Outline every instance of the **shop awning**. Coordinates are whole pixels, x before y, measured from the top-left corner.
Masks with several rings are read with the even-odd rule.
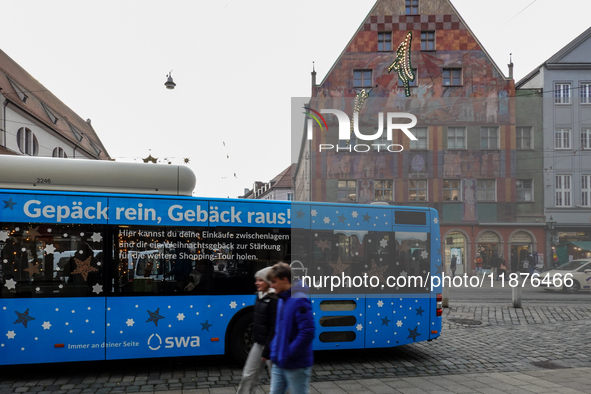
[[[570,243],[575,246],[580,248],[583,250],[587,251],[591,251],[591,241],[578,241],[572,242],[572,241],[568,243]]]

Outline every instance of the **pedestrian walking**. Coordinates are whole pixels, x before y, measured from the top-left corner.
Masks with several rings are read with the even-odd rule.
[[[271,345],[271,359],[273,363],[270,394],[285,394],[288,388],[292,394],[309,394],[309,385],[313,362],[313,355],[312,342],[314,338],[314,321],[310,302],[306,295],[308,289],[299,281],[291,283],[291,267],[284,263],[277,263],[270,271],[269,278],[279,298],[277,308],[275,332]]]
[[[272,368],[270,360],[270,346],[274,331],[275,325],[276,311],[278,298],[271,287],[271,282],[268,277],[271,267],[267,267],[262,269],[255,273],[255,284],[257,291],[257,297],[255,301],[253,316],[253,325],[254,343],[249,353],[243,370],[242,377],[237,393],[240,394],[249,394],[254,393],[261,373],[267,365],[270,376]]]
[[[504,281],[506,275],[507,269],[507,265],[505,260],[504,255],[500,255],[499,260],[499,275],[497,276],[497,280],[501,281],[501,277]]]
[[[455,255],[453,255],[451,259],[450,265],[450,269],[452,273],[452,280],[455,276],[455,272],[457,267],[457,256]]]
[[[496,252],[494,252],[490,261],[491,273],[493,278],[498,279],[498,278],[499,258]]]
[[[476,273],[483,273],[483,269],[482,268],[483,264],[483,260],[479,252],[478,254],[477,252],[475,262],[476,269]]]

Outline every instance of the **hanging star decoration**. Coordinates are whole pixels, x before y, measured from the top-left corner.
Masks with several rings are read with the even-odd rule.
[[[351,264],[346,264],[342,263],[341,258],[339,257],[336,263],[329,263],[329,264],[333,269],[333,276],[337,276],[342,274],[349,266]]]
[[[382,267],[378,266],[373,259],[372,261],[371,261],[372,265],[372,266],[370,270],[367,274],[367,276],[371,278],[373,276],[374,276],[378,277],[381,283],[385,283],[386,282],[383,276],[384,272],[387,270],[388,266],[386,265]]]
[[[30,263],[28,263],[28,268],[22,270],[28,272],[30,277],[31,277],[35,274],[41,273],[39,271],[39,265]]]
[[[392,64],[388,68],[388,74],[393,70],[397,72],[399,78],[404,84],[406,98],[411,95],[410,91],[409,82],[414,81],[415,77],[412,69],[410,57],[410,53],[412,37],[412,33],[410,30],[404,40],[399,46],[396,52],[396,57]]]
[[[418,333],[418,326],[416,326],[414,330],[412,330],[409,328],[408,327],[409,332],[409,336],[406,338],[412,338],[414,343],[415,341],[416,343],[416,337],[421,335],[422,334]]]
[[[158,322],[160,319],[164,319],[165,317],[160,315],[159,312],[159,307],[156,311],[152,312],[151,313],[148,309],[147,312],[149,313],[150,317],[146,322],[150,322],[151,321],[155,323],[155,326],[158,326]]]
[[[24,313],[20,313],[17,311],[14,312],[17,314],[18,318],[14,323],[15,324],[22,323],[26,329],[27,327],[27,323],[32,320],[36,320],[34,319],[36,318],[29,316],[29,309],[28,307]]]
[[[88,278],[88,274],[91,272],[96,272],[99,270],[96,268],[91,266],[91,257],[88,257],[87,259],[83,261],[76,259],[78,258],[74,258],[76,265],[76,269],[72,271],[72,274],[80,274],[84,279],[86,282]]]

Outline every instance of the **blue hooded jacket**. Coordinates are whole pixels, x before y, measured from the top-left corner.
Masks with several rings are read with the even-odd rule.
[[[279,300],[278,299],[275,327],[275,333],[271,345],[271,361],[280,368],[289,369],[303,368],[312,366],[314,362],[312,344],[314,337],[315,326],[310,302],[306,295],[307,287],[303,287],[299,281],[293,284],[290,290],[285,291],[278,294]]]

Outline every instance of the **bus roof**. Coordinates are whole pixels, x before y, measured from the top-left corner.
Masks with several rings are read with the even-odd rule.
[[[191,196],[196,183],[196,176],[187,166],[152,164],[126,163],[98,160],[68,159],[40,157],[0,155],[0,168],[8,169],[0,172],[0,189],[20,189],[35,190],[96,192]]]

